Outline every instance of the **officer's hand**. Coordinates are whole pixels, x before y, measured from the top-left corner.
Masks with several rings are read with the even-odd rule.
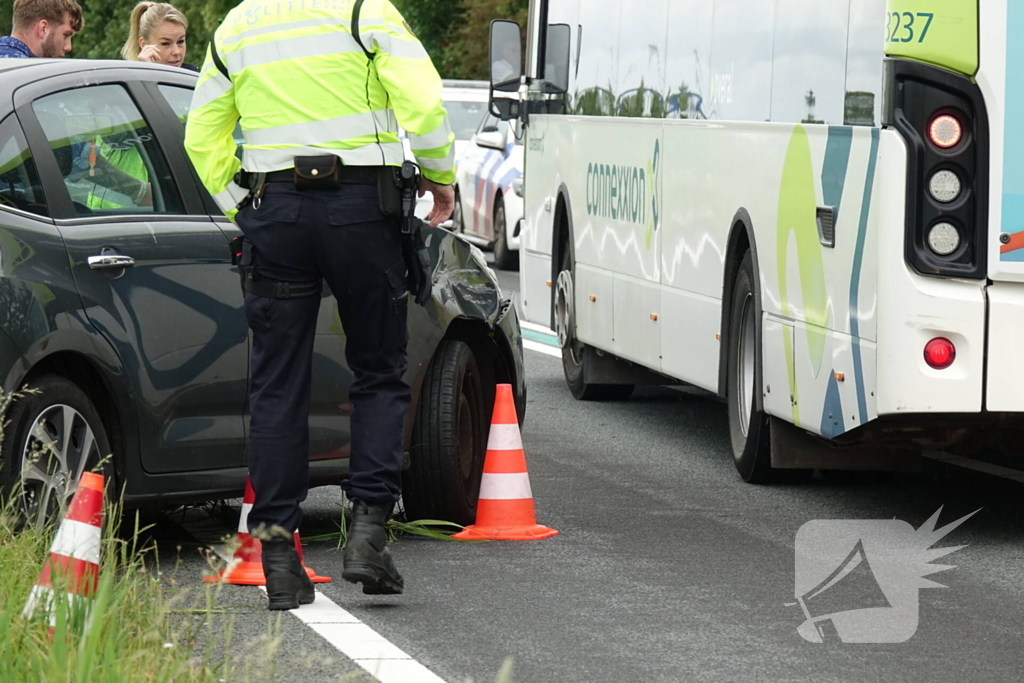
[[[449,185],[439,185],[423,178],[420,185],[419,197],[423,197],[427,190],[433,194],[434,203],[431,211],[427,218],[430,227],[436,227],[441,223],[449,219],[453,213],[455,197],[453,187]]]

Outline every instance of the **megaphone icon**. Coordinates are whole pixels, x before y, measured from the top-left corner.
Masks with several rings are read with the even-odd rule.
[[[831,617],[837,613],[870,608],[886,608],[891,606],[872,571],[862,541],[858,540],[852,550],[833,572],[816,586],[796,598],[807,619],[798,628],[798,632],[806,639],[812,642],[824,642],[825,638],[839,637]]]

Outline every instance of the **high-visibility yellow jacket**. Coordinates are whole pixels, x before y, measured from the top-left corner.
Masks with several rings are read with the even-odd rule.
[[[115,167],[131,177],[145,183],[149,182],[149,174],[138,148],[134,146],[119,147],[112,145],[107,140],[101,140],[97,147],[97,152]],[[88,207],[95,210],[128,209],[137,207],[136,199],[96,184],[92,189],[86,201]]]
[[[185,145],[201,180],[230,219],[247,192],[232,181],[239,168],[232,132],[239,119],[244,139],[241,167],[250,172],[269,172],[293,167],[293,157],[333,153],[346,165],[401,165],[405,154],[398,136],[399,125],[408,133],[412,150],[426,178],[443,185],[454,182],[454,139],[442,101],[442,82],[428,55],[390,0],[365,0],[360,12],[359,36],[372,61],[349,30],[355,0],[245,0],[231,11],[214,34],[213,43],[231,78],[220,73],[209,49],[196,87],[186,127]]]

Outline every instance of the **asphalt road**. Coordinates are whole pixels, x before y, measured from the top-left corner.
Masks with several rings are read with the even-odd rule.
[[[731,463],[724,404],[694,391],[655,388],[640,390],[629,402],[587,403],[574,401],[565,386],[558,358],[527,350],[529,401],[523,436],[539,521],[562,532],[552,539],[523,543],[463,543],[404,537],[391,547],[407,582],[404,596],[373,599],[343,581],[319,586],[319,590],[446,681],[492,681],[505,658],[513,658],[515,682],[678,681],[1019,681],[1024,671],[1024,525],[1021,484],[940,465],[884,484],[839,486],[817,479],[802,485],[763,487],[742,484]],[[809,520],[904,520],[917,529],[941,507],[940,525],[982,509],[937,545],[965,547],[937,562],[956,567],[929,577],[947,588],[920,588],[918,630],[906,643],[890,644],[807,643],[796,631],[805,618],[794,597],[796,531]],[[173,574],[176,590],[194,593],[206,568],[198,546],[234,531],[238,501],[223,508],[189,510],[161,519],[155,529],[166,574]],[[360,668],[291,614],[275,620],[281,642],[275,681],[363,680]],[[332,542],[307,540],[335,528],[341,511],[337,488],[312,491],[303,528],[307,565],[340,579],[341,556]],[[216,598],[218,607],[232,612],[238,656],[257,651],[268,626],[265,598],[257,588],[225,586]],[[501,275],[507,288],[516,278]]]

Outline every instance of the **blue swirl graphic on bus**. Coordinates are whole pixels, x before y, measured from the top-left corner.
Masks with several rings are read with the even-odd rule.
[[[587,215],[646,226],[645,247],[650,248],[654,234],[660,226],[657,192],[660,167],[660,141],[655,141],[654,152],[645,167],[616,164],[588,163],[586,178],[586,209]]]

